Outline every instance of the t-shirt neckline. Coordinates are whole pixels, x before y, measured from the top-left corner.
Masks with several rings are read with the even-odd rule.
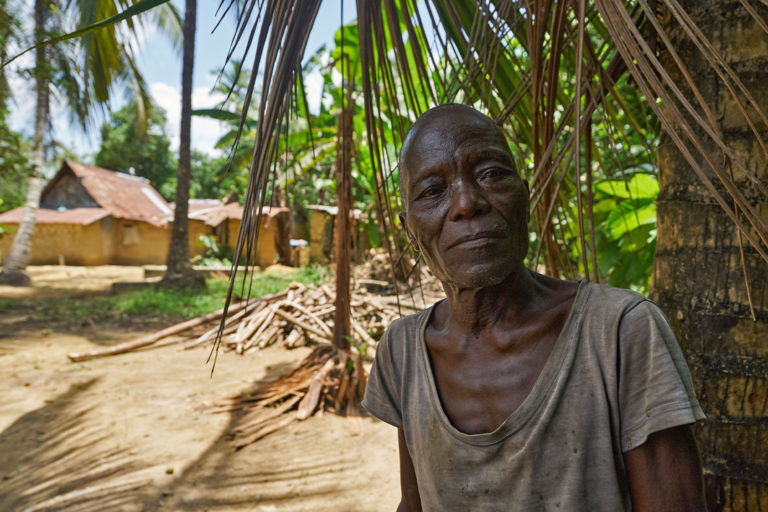
[[[583,305],[587,300],[590,288],[587,280],[583,279],[578,282],[577,293],[567,319],[546,362],[528,395],[517,409],[512,412],[496,429],[490,432],[477,434],[467,434],[457,429],[448,418],[440,400],[426,345],[425,334],[427,326],[436,306],[447,299],[441,299],[427,309],[418,326],[418,334],[419,356],[427,383],[427,392],[430,401],[442,425],[452,436],[468,444],[483,446],[493,445],[502,441],[519,430],[538,408],[554,384],[569,348],[573,349],[574,343],[567,343],[580,320]]]

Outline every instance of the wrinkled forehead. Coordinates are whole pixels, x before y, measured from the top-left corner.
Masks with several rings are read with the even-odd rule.
[[[451,104],[436,107],[428,111],[418,118],[409,131],[403,146],[405,153],[412,146],[418,146],[427,141],[431,142],[437,139],[457,139],[456,142],[467,136],[479,137],[485,140],[497,142],[505,140],[503,133],[493,120],[473,108],[463,105]]]
[[[436,108],[426,113],[416,121],[409,132],[401,149],[400,158],[401,185],[419,168],[444,158],[452,158],[459,150],[475,150],[492,149],[509,154],[507,143],[502,131],[490,118],[471,108],[461,105],[451,105]]]

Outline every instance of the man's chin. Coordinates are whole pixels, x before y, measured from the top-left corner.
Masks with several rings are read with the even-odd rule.
[[[470,269],[464,269],[455,272],[445,281],[452,287],[476,289],[493,287],[504,283],[511,275],[515,269],[515,265],[511,263],[503,264],[491,264],[477,265]]]

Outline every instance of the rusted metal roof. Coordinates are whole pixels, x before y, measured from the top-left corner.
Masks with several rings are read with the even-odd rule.
[[[48,209],[38,209],[36,217],[36,223],[47,223],[76,224],[87,225],[100,220],[111,215],[108,211],[102,208],[78,208],[61,211]],[[0,214],[0,224],[20,224],[23,216],[24,207],[20,207]]]
[[[223,206],[224,204],[221,200],[215,199],[196,199],[189,199],[188,205],[188,209],[189,213],[196,212],[202,210],[219,207]],[[169,206],[171,210],[175,211],[175,202],[170,202]]]
[[[244,208],[236,202],[226,204],[197,210],[193,212],[190,210],[189,218],[191,219],[204,221],[209,226],[217,226],[227,219],[242,219]],[[265,206],[262,211],[262,215],[267,223],[278,214],[290,212],[289,208],[281,207],[275,207]]]
[[[79,179],[81,184],[101,207],[115,217],[146,222],[160,226],[165,224],[169,215],[172,215],[173,211],[165,200],[151,185],[147,179],[71,161],[66,161],[61,172],[67,166]]]
[[[316,211],[326,213],[332,216],[336,216],[338,213],[338,206],[318,205],[308,205],[304,207],[308,210]],[[362,216],[362,211],[358,209],[352,209],[351,212],[353,217],[357,218]]]

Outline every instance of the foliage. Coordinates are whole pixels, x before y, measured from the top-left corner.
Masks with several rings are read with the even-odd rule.
[[[139,117],[143,119],[144,114],[150,110],[150,95],[135,60],[136,31],[151,26],[158,27],[176,43],[180,33],[180,22],[178,14],[171,3],[154,0],[127,0],[94,2],[87,0],[68,2],[50,0],[44,35],[20,34],[19,39],[26,48],[23,53],[42,46],[46,57],[46,71],[55,99],[64,106],[72,123],[86,129],[104,114],[109,104],[111,95],[118,87],[126,90],[139,107]],[[17,57],[20,53],[2,64],[5,69]],[[21,72],[31,77],[34,71],[21,69]],[[136,16],[154,6],[149,12]]]
[[[244,179],[228,172],[229,168],[228,159],[224,156],[212,156],[196,150],[191,150],[191,167],[190,198],[217,199],[222,199],[233,193],[237,198],[244,189]],[[159,189],[161,195],[172,200],[176,189],[176,171]]]
[[[24,140],[21,135],[11,130],[5,122],[5,110],[0,104],[0,212],[12,209],[24,205],[26,184],[31,166],[28,156],[30,150],[28,141]]]
[[[6,121],[9,113],[8,104],[11,96],[11,92],[4,71],[0,69],[0,212],[12,209],[24,204],[26,185],[31,166],[28,156],[30,150],[29,143],[19,134],[11,130]],[[8,7],[8,0],[0,0],[0,11],[5,19],[5,23],[0,23],[0,61],[5,61],[7,49],[10,43],[17,35],[21,25]]]
[[[18,301],[12,299],[0,298],[0,312],[13,309],[17,304]]]
[[[170,141],[165,130],[166,118],[164,111],[160,107],[151,106],[143,123],[139,107],[135,102],[131,102],[111,115],[109,121],[103,124],[101,130],[101,142],[99,150],[95,157],[95,165],[102,167],[136,175],[149,179],[153,186],[168,200],[173,200],[173,195],[163,186],[175,178],[176,163],[170,150]]]
[[[230,266],[232,263],[232,250],[226,245],[219,245],[217,238],[213,235],[199,235],[197,242],[198,246],[205,249],[203,254],[197,256],[192,259],[193,264],[205,266]]]

